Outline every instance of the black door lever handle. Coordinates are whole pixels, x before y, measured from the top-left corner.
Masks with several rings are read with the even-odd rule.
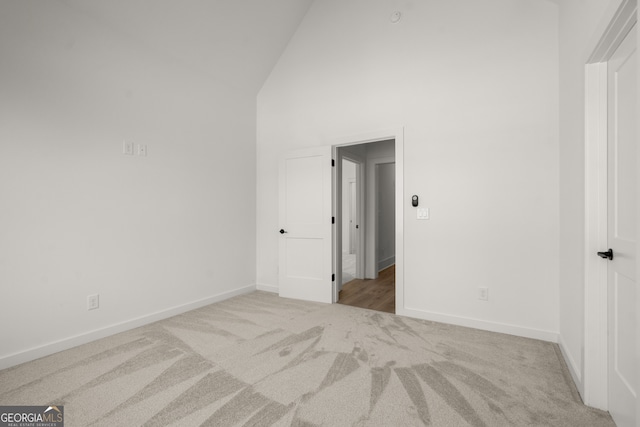
[[[284,234],[288,232],[283,229],[280,229],[280,234]]]
[[[613,253],[612,249],[608,249],[608,251],[604,252],[597,252],[597,255],[604,259],[607,259],[612,260],[613,258]]]

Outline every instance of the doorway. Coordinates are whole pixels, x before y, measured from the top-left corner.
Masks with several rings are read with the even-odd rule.
[[[339,245],[336,249],[340,256],[341,265],[338,286],[337,302],[348,305],[395,313],[396,301],[396,188],[395,139],[336,147],[336,153],[338,168],[336,175],[340,194],[336,198],[338,202],[338,237]]]
[[[336,166],[340,164],[343,148],[354,145],[388,141],[396,157],[395,186],[395,314],[405,314],[404,301],[404,281],[403,172],[404,128],[397,128],[368,133],[360,136],[336,139],[331,144],[300,149],[286,152],[279,161],[279,222],[278,279],[280,296],[297,299],[336,304],[341,283],[342,267],[342,255],[340,210],[341,202],[341,168]],[[359,251],[357,272],[364,267],[363,251]],[[364,247],[364,233],[361,226],[357,237],[360,247]],[[360,206],[364,206],[363,192],[358,196]],[[362,167],[358,177],[363,177],[366,168]],[[361,221],[364,214],[360,213]]]

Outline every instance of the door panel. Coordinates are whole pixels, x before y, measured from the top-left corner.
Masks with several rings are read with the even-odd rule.
[[[322,260],[322,252],[324,247],[322,239],[310,237],[302,238],[289,237],[283,239],[286,246],[287,262],[286,262],[288,278],[298,280],[322,280],[322,263],[316,261]]]
[[[285,159],[285,186],[286,194],[285,221],[292,224],[297,224],[303,226],[313,226],[322,222],[322,213],[323,201],[321,197],[313,197],[316,195],[322,195],[323,184],[322,177],[322,164],[323,156],[314,156],[307,157],[295,157]]]
[[[280,162],[279,202],[280,207],[279,218],[281,230],[279,249],[279,294],[283,297],[332,303],[332,192],[331,146],[294,151],[287,154]]]
[[[609,247],[613,249],[613,258],[608,265],[608,346],[609,410],[618,427],[636,426],[637,365],[634,357],[637,339],[636,320],[636,296],[638,285],[636,276],[637,202],[636,160],[637,140],[637,81],[636,28],[634,27],[608,62],[608,225]]]
[[[357,231],[356,227],[357,223],[357,216],[356,218],[357,207],[356,203],[357,201],[356,186],[356,181],[349,183],[349,254],[355,254],[356,250],[356,235]]]
[[[615,276],[613,290],[614,299],[613,303],[615,306],[614,312],[617,313],[615,319],[616,325],[612,328],[615,332],[613,349],[614,353],[613,362],[616,375],[626,386],[630,391],[635,391],[634,383],[633,379],[635,374],[635,370],[634,366],[635,362],[633,357],[635,342],[635,310],[632,309],[635,302],[635,284],[633,279],[614,272]]]

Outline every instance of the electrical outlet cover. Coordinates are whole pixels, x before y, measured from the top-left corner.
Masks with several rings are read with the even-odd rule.
[[[87,309],[90,310],[98,309],[99,307],[99,296],[100,295],[97,294],[93,295],[89,295],[87,298]]]

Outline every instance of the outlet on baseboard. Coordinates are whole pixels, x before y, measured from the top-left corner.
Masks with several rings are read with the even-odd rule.
[[[94,294],[96,295],[89,295],[87,298],[87,309],[90,310],[98,309],[99,307],[99,294]]]
[[[478,299],[481,300],[488,301],[488,288],[486,287],[479,287],[478,290]]]

